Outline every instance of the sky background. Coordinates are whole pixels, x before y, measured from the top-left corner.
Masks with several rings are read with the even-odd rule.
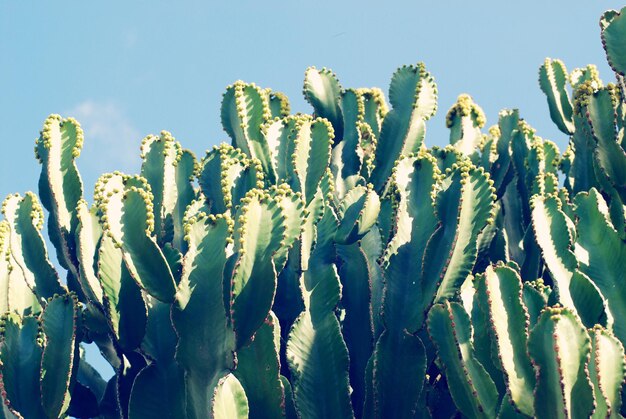
[[[227,140],[219,118],[220,98],[227,85],[239,79],[286,93],[291,98],[292,112],[312,110],[301,95],[304,70],[310,65],[333,68],[344,87],[380,87],[387,93],[390,77],[398,66],[423,61],[437,81],[439,93],[439,112],[428,124],[426,142],[428,146],[448,144],[445,114],[460,93],[469,93],[487,114],[488,126],[496,123],[499,109],[516,107],[541,136],[556,141],[562,152],[568,139],[551,123],[545,98],[538,86],[538,69],[545,57],[561,58],[569,70],[591,63],[597,64],[604,82],[613,80],[600,41],[598,20],[605,9],[619,9],[624,4],[614,1],[584,1],[528,0],[521,2],[485,1],[297,1],[155,1],[36,1],[0,0],[0,199],[12,192],[36,191],[40,167],[33,156],[34,141],[48,113],[77,117],[85,131],[85,145],[78,162],[89,200],[96,178],[103,172],[118,170],[134,173],[139,171],[139,143],[145,135],[167,129],[187,148],[201,158],[209,147]]]

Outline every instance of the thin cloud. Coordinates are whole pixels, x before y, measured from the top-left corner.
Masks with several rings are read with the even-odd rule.
[[[66,112],[64,116],[71,116],[77,119],[84,131],[85,139],[83,149],[77,163],[85,184],[85,193],[92,192],[93,184],[102,173],[118,170],[127,173],[136,173],[140,167],[139,149],[142,136],[132,123],[124,114],[118,105],[112,102],[99,102],[92,100],[86,100]]]

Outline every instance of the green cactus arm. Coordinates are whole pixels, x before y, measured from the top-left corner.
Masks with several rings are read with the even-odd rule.
[[[596,65],[589,64],[585,67],[581,68],[575,68],[570,74],[569,79],[573,90],[575,90],[582,84],[587,81],[595,82],[598,86],[602,86],[603,84],[602,80],[600,79],[598,70]]]
[[[307,117],[299,114],[272,120],[263,125],[262,130],[266,142],[267,142],[270,153],[272,166],[276,175],[276,183],[281,182],[293,182],[292,177],[292,165],[294,150],[294,143],[296,131],[296,124],[303,119],[307,119]]]
[[[63,119],[58,115],[50,115],[45,122],[35,150],[37,158],[42,163],[42,169],[39,181],[39,191],[43,206],[50,212],[48,227],[51,241],[56,248],[59,262],[69,273],[68,284],[72,290],[79,292],[77,280],[79,276],[78,263],[76,256],[75,232],[78,224],[76,209],[78,202],[82,197],[83,191],[82,181],[74,160],[79,156],[83,145],[84,137],[83,131],[78,122],[72,118]]]
[[[433,300],[437,302],[453,297],[472,270],[477,256],[476,242],[479,233],[493,217],[495,195],[491,180],[487,174],[468,163],[462,163],[449,173],[449,186],[437,195],[435,206],[440,225],[429,240],[424,256],[423,279],[423,304],[424,310]]]
[[[361,147],[362,137],[362,130],[360,126],[364,123],[365,104],[364,95],[359,89],[348,89],[341,93],[341,106],[343,117],[343,122],[344,130],[342,139],[334,144],[330,166],[336,182],[336,191],[339,197],[343,197],[346,193],[359,183],[361,170],[364,162],[363,157],[363,151]]]
[[[173,275],[163,254],[152,235],[154,224],[154,219],[151,195],[143,178],[132,178],[118,174],[102,176],[96,186],[95,199],[103,216],[103,230],[123,252],[125,263],[131,275],[140,287],[163,302],[173,302],[176,286]]]
[[[288,97],[284,93],[276,91],[271,91],[271,89],[266,89],[271,116],[273,118],[282,118],[287,117],[290,113],[290,105]]]
[[[175,248],[182,249],[183,243],[183,221],[184,211],[194,198],[195,194],[191,182],[195,169],[195,157],[191,152],[184,150],[169,132],[163,130],[159,136],[149,135],[142,141],[141,150],[142,163],[141,174],[149,183],[153,198],[154,229],[159,243],[172,242]]]
[[[343,117],[341,107],[341,98],[342,88],[335,73],[329,69],[323,68],[319,70],[314,67],[308,67],[305,73],[303,92],[305,98],[315,110],[315,115],[327,119],[332,125],[336,133],[338,141],[342,139],[344,129],[343,124]]]
[[[413,417],[417,410],[420,393],[423,387],[426,370],[426,355],[423,343],[420,338],[404,330],[387,330],[383,331],[377,341],[371,358],[372,368],[372,386],[372,401],[365,404],[365,417]],[[403,390],[400,391],[388,391],[392,388]]]
[[[303,230],[303,222],[306,212],[304,201],[301,192],[293,193],[287,184],[281,184],[271,188],[270,193],[276,200],[285,219],[285,233],[280,247],[273,256],[276,272],[280,273],[286,264],[289,251],[300,236]]]
[[[535,281],[528,281],[523,283],[523,301],[529,315],[529,328],[532,329],[535,325],[541,313],[548,303],[548,299],[552,291],[550,286],[544,284],[543,279],[538,279]]]
[[[606,300],[610,313],[615,320],[613,327],[613,332],[622,343],[626,342],[626,323],[623,319],[626,314],[626,292],[625,273],[620,262],[626,258],[626,247],[615,230],[608,216],[608,208],[604,199],[594,188],[587,193],[579,193],[575,199],[575,211],[578,218],[577,231],[578,233],[574,250],[580,265],[579,269],[590,278],[592,282],[596,285]]]
[[[438,350],[438,356],[444,366],[449,389],[457,408],[465,415],[471,417],[495,417],[495,411],[498,401],[498,394],[494,383],[482,365],[477,361],[474,348],[471,341],[471,326],[469,317],[460,304],[446,301],[433,306],[429,312],[427,325],[429,333]]]
[[[310,256],[317,237],[317,225],[324,216],[327,209],[333,197],[333,175],[328,168],[323,178],[312,201],[307,205],[303,225],[303,230],[300,239],[300,269],[304,271],[308,270]],[[333,229],[333,234],[337,233]]]
[[[67,294],[60,296],[55,296],[48,302],[41,316],[42,329],[46,340],[41,361],[41,401],[44,410],[49,417],[61,417],[69,406],[70,398],[70,381],[73,376],[73,364],[78,351],[76,344],[76,334],[78,318],[78,300],[74,294]]]
[[[489,266],[485,273],[485,286],[492,329],[498,349],[498,357],[504,373],[509,396],[513,404],[525,415],[534,416],[533,397],[533,392],[535,385],[535,377],[533,367],[527,353],[526,348],[528,336],[528,314],[522,298],[522,284],[521,279],[516,271],[506,266],[502,265],[494,267]]]
[[[573,238],[571,232],[574,223],[561,211],[561,201],[554,195],[547,197],[536,195],[531,199],[532,213],[532,225],[535,232],[535,237],[542,251],[543,258],[554,282],[559,302],[574,311],[582,320],[583,324],[590,327],[599,322],[604,313],[603,297],[584,274],[578,271],[578,262],[573,251]]]
[[[473,333],[472,336],[472,342],[476,359],[485,369],[494,382],[499,395],[507,393],[506,376],[503,372],[503,367],[499,355],[498,343],[494,331],[491,317],[489,296],[484,272],[467,279],[462,286],[460,296],[466,312],[470,315]],[[509,403],[512,403],[509,398]]]
[[[358,89],[363,93],[364,105],[363,120],[370,128],[375,138],[379,137],[380,132],[384,118],[388,112],[388,107],[386,103],[383,91],[378,88],[370,88],[368,89]]]
[[[475,104],[470,96],[466,94],[458,95],[457,102],[450,109],[446,116],[446,125],[450,130],[450,144],[454,145],[456,149],[464,155],[469,156],[475,153],[483,139],[481,131],[486,123],[486,118],[482,109],[476,104]]]
[[[605,11],[600,21],[602,42],[606,53],[609,64],[614,71],[622,77],[626,75],[626,55],[624,52],[626,49],[626,18],[624,17],[625,7],[618,12],[614,10]]]
[[[526,205],[518,189],[518,180],[516,175],[512,181],[508,184],[504,193],[501,199],[496,224],[501,225],[501,229],[506,236],[506,251],[510,260],[512,260],[521,265],[524,261],[526,254],[523,247],[523,241],[527,226],[524,219],[524,207]]]
[[[534,400],[536,416],[540,418],[550,418],[589,417],[594,409],[594,397],[587,370],[587,365],[591,348],[589,336],[574,313],[566,308],[556,307],[545,308],[537,323],[530,333],[528,341],[528,352],[535,366],[537,381]]]
[[[109,399],[108,402],[112,402],[116,404],[120,414],[118,415],[124,418],[128,417],[129,411],[129,404],[134,382],[139,373],[148,365],[146,358],[139,353],[134,352],[128,352],[122,355],[122,360],[121,368],[116,371],[116,376],[112,377],[117,381],[113,384],[113,400]]]
[[[161,302],[146,293],[145,299],[148,310],[148,318],[145,336],[141,345],[141,350],[152,362],[142,369],[135,379],[131,390],[128,409],[130,418],[155,417],[160,415],[171,418],[188,418],[186,410],[186,398],[184,370],[173,360],[178,340],[171,321],[171,305]]]
[[[214,146],[207,154],[200,164],[201,168],[198,177],[200,187],[210,207],[211,213],[218,214],[228,211],[238,204],[248,191],[256,187],[262,187],[264,178],[262,168],[249,159],[239,150],[227,144],[223,143],[218,146]]]
[[[327,120],[319,118],[312,120],[305,118],[301,118],[296,123],[295,128],[296,132],[294,140],[293,151],[290,171],[292,181],[290,185],[294,191],[301,192],[307,205],[312,201],[317,191],[318,186],[327,169],[330,160],[330,156],[334,135],[334,130]]]
[[[242,205],[236,216],[235,245],[235,253],[231,256],[232,276],[226,278],[229,283],[228,292],[230,303],[230,318],[235,332],[238,349],[246,344],[263,323],[269,313],[276,291],[276,274],[273,256],[281,249],[287,230],[286,218],[279,203],[280,198],[262,190],[253,189],[242,200]]]
[[[292,383],[296,408],[301,417],[314,418],[332,417],[337,418],[352,418],[353,414],[350,403],[348,370],[349,366],[348,351],[342,338],[339,323],[333,312],[322,314],[312,313],[305,311],[298,318],[292,327],[287,345],[287,359],[292,375]]]
[[[301,267],[300,258],[300,241],[296,241],[292,247],[288,252],[288,256],[284,266],[277,278],[277,287],[272,310],[276,314],[280,321],[282,331],[285,338],[291,326],[300,313],[304,310],[304,303],[300,286],[300,271]]]
[[[603,88],[588,96],[586,108],[589,126],[591,128],[591,132],[597,143],[597,147],[595,153],[599,166],[606,174],[611,182],[622,196],[626,196],[626,152],[619,143],[616,130],[615,93],[606,88]]]
[[[280,326],[276,316],[271,312],[263,325],[258,330],[253,341],[237,351],[237,368],[234,373],[244,389],[248,400],[250,418],[285,418],[285,394],[280,377],[280,362],[279,358],[280,344]]]
[[[109,236],[103,235],[98,246],[97,269],[97,275],[103,289],[103,306],[106,316],[114,335],[123,349],[129,351],[139,346],[145,334],[147,318],[147,309],[141,291],[133,279],[124,262],[122,252]]]
[[[41,405],[40,371],[43,348],[43,336],[37,319],[29,316],[22,319],[16,314],[7,314],[1,318],[2,327],[0,337],[0,368],[2,372],[1,380],[4,392],[3,396],[11,412],[21,417],[36,418],[46,418],[47,416]]]
[[[85,200],[80,200],[77,205],[76,210],[77,217],[79,222],[76,229],[77,259],[79,262],[79,280],[82,289],[88,300],[102,306],[104,302],[103,290],[97,276],[96,266],[97,264],[98,245],[102,236],[102,230],[97,213],[97,207],[93,206],[90,210]]]
[[[338,209],[340,221],[335,240],[338,244],[350,244],[360,239],[376,224],[380,209],[380,201],[378,196],[371,186],[365,187],[359,185],[350,190],[344,197],[340,204]]]
[[[38,313],[41,309],[36,296],[28,286],[24,278],[20,269],[15,269],[13,260],[10,250],[10,225],[6,220],[0,221],[0,313],[14,312],[20,315]]]
[[[99,373],[85,358],[85,350],[81,346],[80,351],[80,355],[79,364],[77,372],[77,381],[78,381],[92,392],[97,399],[97,400],[101,400],[106,390],[106,382]]]
[[[518,128],[519,118],[519,111],[515,109],[513,110],[504,110],[499,113],[498,132],[499,136],[495,142],[495,149],[498,155],[491,165],[489,171],[494,182],[495,187],[499,197],[504,192],[505,182],[511,163],[511,156],[509,151],[514,135],[515,128]]]
[[[383,243],[379,228],[372,228],[368,234],[360,241],[360,246],[366,256],[366,260],[368,267],[368,272],[370,276],[369,284],[370,288],[372,320],[375,340],[379,337],[384,327],[382,317],[383,298],[384,288],[384,274],[383,269],[379,263],[380,258],[383,251]]]
[[[221,111],[222,126],[232,140],[233,146],[240,149],[248,156],[259,160],[270,181],[275,181],[275,174],[271,165],[271,158],[267,143],[263,137],[262,126],[272,118],[268,98],[264,91],[254,84],[248,84],[238,80],[233,85],[228,86],[222,100]]]
[[[423,142],[425,134],[425,121],[436,113],[437,103],[437,88],[433,78],[422,63],[412,66],[403,66],[395,72],[392,78],[389,91],[389,99],[393,108],[385,117],[382,126],[375,153],[375,167],[372,173],[370,180],[377,192],[381,193],[384,189],[392,172],[394,163],[400,156],[409,154],[418,151]]]
[[[286,377],[281,375],[280,377],[285,396],[285,411],[287,419],[298,419],[298,414],[295,406],[291,384]]]
[[[247,396],[241,384],[233,374],[229,374],[221,379],[216,389],[211,402],[211,418],[216,419],[244,419],[249,417],[249,409]]]
[[[92,391],[81,383],[76,381],[73,386],[71,398],[69,407],[66,413],[69,417],[98,417],[100,413],[99,406],[99,401]]]
[[[128,406],[128,419],[140,419],[148,417],[174,419],[186,419],[190,417],[185,410],[185,391],[182,370],[173,362],[161,366],[158,362],[144,367],[136,376],[133,383]]]
[[[55,294],[62,294],[67,293],[60,282],[57,274],[49,259],[41,231],[43,224],[43,211],[35,195],[28,191],[23,198],[17,194],[8,196],[3,203],[2,211],[11,227],[10,242],[11,254],[16,265],[21,271],[28,285],[40,299],[46,299],[51,297]]]
[[[374,273],[371,272],[372,266],[368,262],[368,257],[358,243],[350,245],[337,245],[337,253],[341,262],[338,271],[342,286],[342,296],[341,303],[345,310],[345,316],[342,326],[342,333],[348,349],[350,361],[350,385],[352,389],[351,399],[354,412],[356,417],[362,417],[365,398],[365,371],[367,363],[371,356],[373,350],[374,340],[373,310],[371,290]]]
[[[452,145],[448,145],[442,148],[437,146],[432,147],[429,151],[432,156],[436,158],[438,167],[440,172],[444,173],[451,170],[455,164],[459,164],[461,162],[471,161],[468,157],[464,155],[459,151]]]
[[[300,283],[305,309],[295,321],[289,334],[286,349],[288,365],[292,375],[292,383],[296,408],[302,417],[353,417],[353,412],[350,402],[349,377],[349,359],[348,350],[342,336],[339,322],[334,311],[341,297],[341,283],[334,262],[336,257],[333,239],[337,229],[337,219],[331,207],[325,206],[323,217],[316,223],[317,237],[308,268],[300,277]]]
[[[566,89],[568,81],[568,73],[562,61],[547,58],[539,70],[539,84],[541,89],[547,97],[551,119],[564,134],[573,134],[574,130],[574,126],[572,117],[573,111],[572,104]]]
[[[571,161],[567,175],[571,193],[575,194],[582,191],[588,191],[590,188],[599,186],[595,173],[595,149],[596,145],[591,133],[587,118],[576,114],[574,116],[575,132],[571,137],[569,149],[564,157],[564,161],[568,157]]]
[[[227,246],[231,238],[234,223],[227,214],[211,215],[202,212],[188,218],[185,229],[189,249],[183,260],[183,271],[171,316],[179,340],[175,358],[184,370],[187,390],[187,413],[192,417],[200,418],[209,416],[210,401],[219,379],[225,375],[228,369],[235,368],[233,354],[235,349],[234,334],[227,321],[227,316],[223,296],[223,273],[227,255]]]
[[[159,367],[158,373],[164,373],[168,368],[168,364],[174,363],[174,357],[178,341],[178,337],[171,322],[171,305],[166,303],[161,302],[148,294],[146,293],[144,297],[148,311],[148,316],[145,335],[140,348],[142,353],[150,360]],[[180,385],[185,386],[181,381]]]
[[[383,317],[386,328],[401,331],[405,329],[412,333],[421,328],[426,310],[419,302],[423,299],[421,282],[419,278],[428,241],[438,225],[433,206],[432,197],[438,186],[439,174],[435,161],[429,154],[422,153],[417,156],[400,158],[395,170],[394,181],[400,194],[394,229],[395,235],[389,243],[382,258],[386,283],[384,291]]]
[[[588,331],[591,337],[591,357],[588,368],[590,377],[593,384],[596,403],[596,408],[593,415],[594,418],[616,418],[620,417],[619,412],[622,404],[621,393],[622,386],[625,378],[626,366],[624,355],[624,348],[620,341],[609,331],[599,326],[596,326]]]

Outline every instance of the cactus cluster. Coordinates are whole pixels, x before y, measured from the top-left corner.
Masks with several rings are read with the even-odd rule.
[[[515,109],[500,112],[498,124],[483,132],[487,117],[469,95],[461,95],[446,115],[450,146],[426,148],[426,122],[437,111],[437,85],[423,64],[400,67],[392,77],[387,103],[380,89],[345,89],[331,70],[310,68],[305,73],[304,94],[314,113],[291,115],[286,95],[239,81],[226,88],[221,109],[222,124],[233,143],[216,146],[199,161],[168,132],[147,136],[141,144],[141,174],[105,173],[95,185],[93,205],[87,203],[76,164],[84,139],[78,121],[50,115],[36,143],[35,153],[42,167],[38,192],[6,197],[0,223],[0,356],[1,417],[200,418],[333,418],[484,417],[521,418],[620,417],[626,368],[626,138],[626,10],[606,12],[601,20],[602,40],[617,83],[604,85],[593,65],[568,73],[562,61],[547,59],[539,70],[539,83],[547,98],[551,119],[571,139],[563,155],[554,142],[540,138]],[[116,372],[108,382],[85,360],[84,345],[94,343]],[[46,208],[48,234],[66,278],[62,278],[50,260],[42,232]]]

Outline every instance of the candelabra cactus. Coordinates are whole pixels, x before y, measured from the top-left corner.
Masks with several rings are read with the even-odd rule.
[[[141,142],[142,172],[136,176],[116,172],[102,175],[95,186],[93,205],[87,204],[76,162],[85,139],[78,121],[52,114],[45,122],[34,151],[42,166],[38,194],[10,195],[3,203],[0,225],[0,359],[1,417],[327,418],[482,417],[620,417],[625,374],[626,312],[625,264],[626,244],[625,58],[626,28],[623,11],[605,13],[601,20],[602,40],[618,83],[604,86],[594,66],[567,72],[562,61],[547,59],[539,70],[539,83],[547,98],[550,117],[571,140],[563,155],[553,142],[540,138],[516,110],[502,110],[497,125],[482,133],[487,117],[468,95],[461,95],[446,116],[451,145],[428,149],[425,145],[426,122],[437,111],[437,86],[423,64],[402,67],[392,76],[388,106],[380,89],[344,89],[330,69],[307,69],[303,93],[315,112],[292,115],[284,94],[239,81],[226,88],[221,109],[222,125],[232,141],[212,148],[200,162],[166,130]],[[94,343],[116,372],[108,382],[84,359],[84,345]],[[48,234],[67,279],[63,280],[50,260],[43,236],[44,206],[48,212]]]

